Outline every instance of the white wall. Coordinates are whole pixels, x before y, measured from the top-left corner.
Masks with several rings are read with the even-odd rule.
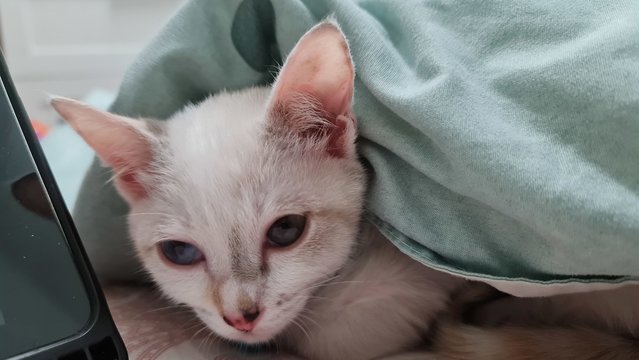
[[[0,0],[0,30],[4,55],[19,93],[31,118],[50,123],[57,119],[47,104],[47,93],[82,99],[93,88],[116,91],[124,71],[134,58],[185,0]]]

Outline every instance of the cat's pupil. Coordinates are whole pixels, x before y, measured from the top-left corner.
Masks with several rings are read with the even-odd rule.
[[[302,215],[292,214],[280,218],[274,222],[268,230],[267,237],[270,245],[279,247],[288,246],[297,241],[302,234],[304,230],[306,222],[306,217]]]
[[[189,243],[173,240],[160,242],[160,249],[165,258],[171,262],[178,265],[191,265],[196,263],[203,259],[203,256],[200,250],[195,246]]]

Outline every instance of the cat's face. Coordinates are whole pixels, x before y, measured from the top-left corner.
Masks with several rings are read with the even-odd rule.
[[[268,89],[253,89],[239,93],[219,95],[183,112],[167,123],[163,142],[167,149],[162,155],[158,171],[161,177],[147,200],[135,203],[129,218],[131,233],[144,264],[165,293],[178,301],[189,305],[217,333],[228,338],[252,342],[269,340],[294,319],[316,287],[344,264],[356,235],[361,205],[362,181],[360,165],[354,157],[334,157],[324,151],[290,144],[290,140],[267,132],[266,117]],[[193,265],[175,265],[164,255],[160,243],[167,240],[191,243],[201,254],[202,259]],[[227,324],[240,318],[243,312],[259,314],[252,330],[244,332]],[[244,330],[252,327],[244,320]],[[176,252],[166,245],[164,251]]]
[[[351,109],[354,73],[345,40],[336,25],[324,23],[311,30],[300,41],[285,64],[273,88],[256,88],[234,93],[222,93],[197,105],[188,107],[165,122],[133,120],[101,112],[69,100],[54,100],[54,106],[96,151],[103,161],[114,169],[116,186],[130,205],[130,232],[139,256],[150,274],[167,296],[189,306],[217,334],[230,339],[251,343],[268,341],[292,323],[304,307],[311,294],[345,264],[356,238],[364,188],[363,172],[355,153],[355,124]]]

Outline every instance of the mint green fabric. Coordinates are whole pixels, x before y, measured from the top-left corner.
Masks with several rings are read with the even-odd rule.
[[[349,40],[357,73],[355,103],[360,133],[359,150],[374,174],[366,207],[372,219],[399,248],[428,265],[460,274],[487,278],[547,283],[571,281],[619,281],[639,276],[639,37],[639,3],[631,1],[464,1],[226,0],[201,0],[188,2],[142,54],[126,76],[112,110],[125,115],[165,118],[188,102],[194,102],[223,89],[234,89],[271,82],[272,74],[307,28],[333,12]],[[115,279],[131,278],[136,264],[125,242],[125,205],[107,182],[109,172],[94,165],[86,177],[76,208],[76,220],[95,266],[104,277]]]

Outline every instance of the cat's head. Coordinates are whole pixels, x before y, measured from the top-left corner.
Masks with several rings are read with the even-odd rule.
[[[268,341],[293,322],[313,292],[345,264],[356,239],[364,189],[364,175],[355,150],[356,126],[352,108],[354,71],[346,40],[336,24],[324,22],[311,29],[298,43],[288,58],[272,88],[257,88],[214,96],[197,105],[189,106],[165,122],[133,119],[103,112],[71,100],[58,98],[51,101],[54,107],[94,149],[105,165],[112,167],[116,188],[130,206],[130,233],[140,259],[164,293],[176,301],[188,305],[217,334],[233,340],[251,343]]]

